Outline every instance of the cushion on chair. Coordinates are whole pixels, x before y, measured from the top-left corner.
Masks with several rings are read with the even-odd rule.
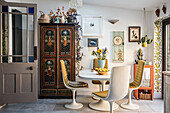
[[[92,80],[92,83],[95,84],[101,84],[100,80]],[[109,79],[106,83],[107,84],[111,83],[110,82]]]
[[[59,61],[61,62],[62,69],[62,73],[64,78],[64,82],[68,87],[77,88],[81,88],[85,87],[88,88],[88,84],[84,82],[83,82],[69,81],[67,75],[67,73],[64,61],[63,60]]]
[[[99,92],[95,92],[91,93],[97,96],[102,98],[106,98],[108,93],[108,90]]]
[[[77,88],[81,88],[85,87],[88,88],[88,84],[84,82],[73,81],[69,81],[68,83],[70,87]]]
[[[64,78],[64,81],[67,86],[69,86],[68,81],[67,73],[64,61],[62,60],[60,61],[61,63],[62,69],[61,67],[62,71],[62,74]]]
[[[142,81],[142,77],[144,68],[145,61],[141,60],[138,62],[137,69],[135,79],[131,84],[130,82],[129,88],[135,88],[139,87]]]

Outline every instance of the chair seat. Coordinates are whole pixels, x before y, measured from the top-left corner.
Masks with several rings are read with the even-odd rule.
[[[76,88],[84,88],[84,87],[88,88],[88,84],[84,82],[74,81],[68,81],[68,83],[69,87]]]
[[[101,84],[100,80],[92,80],[93,85],[94,84],[96,84],[100,85]],[[106,84],[109,84],[110,82],[111,81],[107,81]]]
[[[108,90],[104,91],[98,92],[93,92],[92,94],[102,98],[106,98],[108,93]]]
[[[138,83],[132,82],[131,84],[130,82],[129,88],[135,88],[139,87]]]

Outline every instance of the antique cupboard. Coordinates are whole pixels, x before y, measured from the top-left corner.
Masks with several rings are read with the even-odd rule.
[[[68,78],[73,81],[75,80],[75,32],[75,28],[74,24],[55,24],[47,23],[44,23],[40,24],[40,98],[48,97],[52,98],[63,97],[68,97],[72,95],[71,91],[68,89],[66,89],[63,83],[62,77],[61,73],[60,60],[64,60],[66,65],[67,70]]]

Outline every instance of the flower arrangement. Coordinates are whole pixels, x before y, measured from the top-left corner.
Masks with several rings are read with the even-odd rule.
[[[80,15],[78,13],[77,15],[77,10],[73,8],[70,8],[67,12],[67,19],[68,23],[77,23],[77,18],[75,17]]]
[[[91,54],[92,55],[97,57],[99,61],[100,60],[105,60],[108,52],[107,48],[103,49],[101,49],[97,48],[97,51],[95,51],[93,50]]]
[[[50,19],[51,23],[55,22],[56,20],[58,24],[59,23],[59,19],[63,18],[62,17],[66,18],[67,16],[64,11],[64,6],[62,6],[62,10],[58,7],[56,14],[52,11],[54,10],[51,10],[49,15],[51,19],[51,21]]]
[[[75,17],[80,15],[78,13],[77,15],[77,10],[73,8],[67,9],[69,10],[65,13],[64,11],[65,9],[63,5],[61,9],[58,7],[56,14],[52,11],[54,10],[51,10],[49,15],[51,19],[50,22],[52,23],[57,22],[55,23],[60,23],[61,18],[64,17],[65,21],[67,18],[67,23],[77,23],[77,18]]]

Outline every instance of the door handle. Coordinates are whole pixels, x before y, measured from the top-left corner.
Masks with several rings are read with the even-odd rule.
[[[33,67],[31,66],[30,65],[29,70],[33,70]]]

